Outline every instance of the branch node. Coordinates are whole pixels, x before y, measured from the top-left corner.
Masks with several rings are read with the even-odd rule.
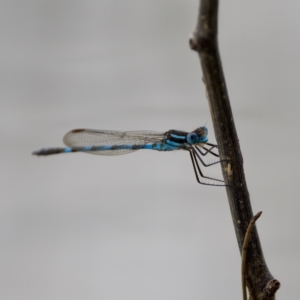
[[[280,285],[281,285],[279,281],[275,279],[271,279],[266,285],[263,291],[263,299],[275,299],[275,294],[280,287]]]
[[[210,52],[214,50],[215,48],[215,39],[208,37],[205,35],[194,33],[191,38],[190,36],[189,42],[190,48],[195,51],[200,53],[201,52]]]
[[[192,51],[193,50],[198,52],[198,49],[196,40],[194,35],[190,37],[189,40],[189,45]]]

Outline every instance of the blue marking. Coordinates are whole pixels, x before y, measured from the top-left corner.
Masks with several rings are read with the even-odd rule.
[[[184,136],[181,135],[180,137],[180,135],[172,134],[170,136],[177,139],[183,139],[183,141],[186,137],[186,135]]]
[[[68,148],[64,148],[62,152],[64,153],[68,153],[72,152],[73,149],[69,147]]]
[[[188,143],[193,145],[196,144],[201,143],[205,143],[209,140],[208,139],[206,135],[204,136],[199,136],[194,132],[187,134],[187,141]]]
[[[111,150],[112,146],[110,145],[106,146],[103,146],[99,147],[100,152],[102,150]]]
[[[156,150],[158,150],[154,148],[154,145],[156,146],[157,144],[153,144],[151,143],[149,144],[144,145],[140,148],[143,149]]]
[[[173,141],[167,140],[166,139],[166,144],[174,147],[178,147],[182,146],[182,143],[178,143]]]
[[[155,143],[153,144],[152,145],[152,149],[155,150],[162,151],[163,144],[161,143]]]
[[[90,151],[92,147],[93,146],[84,146],[86,147],[82,147],[82,151]]]
[[[166,144],[164,144],[163,150],[166,151],[178,150],[182,149],[182,147],[174,146]]]
[[[151,149],[159,151],[165,151],[180,150],[181,148],[163,143],[158,143],[156,144],[152,144],[152,147],[150,147],[146,149]]]

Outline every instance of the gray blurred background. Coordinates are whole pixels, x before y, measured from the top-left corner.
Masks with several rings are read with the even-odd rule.
[[[197,185],[188,153],[168,153],[142,151],[118,157],[103,157],[77,153],[47,157],[33,157],[30,152],[44,147],[62,146],[62,136],[73,128],[164,131],[175,128],[190,131],[207,123],[210,141],[215,142],[198,56],[188,48],[188,39],[196,23],[198,1],[129,0],[125,1],[92,0],[29,1],[0,1],[1,106],[0,115],[1,145],[0,276],[0,298],[8,300],[141,299],[195,300],[200,299],[241,299],[240,257],[224,188]],[[278,299],[296,299],[300,276],[299,195],[299,104],[300,34],[299,1],[248,1],[226,0],[220,6],[219,41],[231,102],[244,159],[246,176],[254,212],[263,211],[258,228],[265,256],[271,272],[282,284]],[[220,175],[218,166],[213,172]]]

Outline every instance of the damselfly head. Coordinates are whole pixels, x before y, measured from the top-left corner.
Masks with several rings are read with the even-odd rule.
[[[207,136],[208,132],[207,128],[204,126],[202,127],[200,127],[195,130],[187,135],[187,139],[188,143],[193,144],[197,144],[206,143],[208,140]]]
[[[200,127],[194,130],[193,132],[197,134],[198,137],[206,137],[208,135],[208,131],[207,127],[203,126],[204,127]]]

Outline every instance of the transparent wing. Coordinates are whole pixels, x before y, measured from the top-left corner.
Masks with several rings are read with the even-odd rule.
[[[162,141],[165,137],[165,133],[163,133],[152,131],[119,131],[103,130],[81,129],[76,129],[69,132],[64,136],[63,141],[68,147],[74,147],[97,146],[110,146],[131,145],[138,146],[131,149],[112,149],[97,151],[89,151],[89,153],[100,155],[119,155],[133,152],[139,149],[138,147],[150,143],[157,143]]]

